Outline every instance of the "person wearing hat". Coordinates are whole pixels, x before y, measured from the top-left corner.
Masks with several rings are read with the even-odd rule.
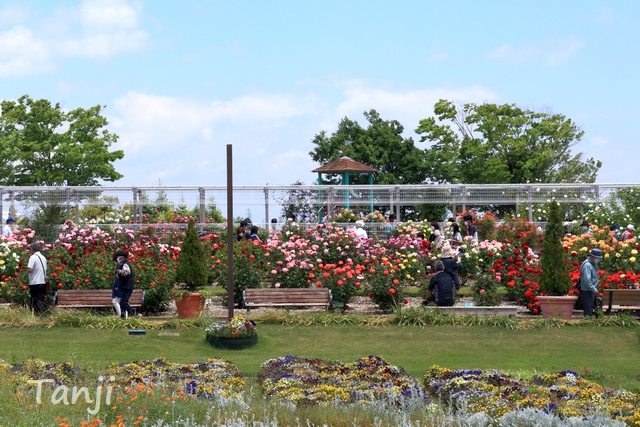
[[[625,231],[622,233],[621,238],[620,240],[624,242],[625,241],[632,239],[634,237],[633,233],[634,231],[634,227],[632,224],[628,224]]]
[[[128,261],[128,252],[123,250],[117,250],[113,256],[113,260],[117,263],[112,293],[113,300],[112,301],[117,314],[122,317],[128,318],[129,314],[133,316],[142,317],[134,308],[129,305],[129,300],[133,291],[135,282],[132,265]]]
[[[593,235],[593,231],[591,230],[589,222],[587,220],[583,220],[581,224],[582,230],[583,228],[582,234],[588,234]]]
[[[618,240],[620,239],[619,228],[614,222],[609,228],[612,235],[616,240]]]
[[[368,238],[368,236],[367,231],[363,228],[364,226],[364,221],[358,219],[355,223],[355,237],[358,239],[364,239]]]
[[[456,290],[460,290],[460,284],[458,276],[458,270],[462,270],[464,268],[463,264],[459,260],[458,255],[455,251],[450,245],[448,241],[445,241],[441,252],[440,257],[444,265],[445,269],[444,271],[452,277]]]
[[[13,227],[15,223],[15,219],[12,217],[8,217],[6,221],[6,223],[3,229],[2,235],[9,237],[12,236],[13,232]]]
[[[593,248],[589,254],[588,258],[583,262],[580,268],[580,289],[583,300],[584,314],[585,317],[591,317],[593,313],[595,297],[598,291],[598,282],[597,263],[603,258],[603,254],[601,250],[597,248]]]

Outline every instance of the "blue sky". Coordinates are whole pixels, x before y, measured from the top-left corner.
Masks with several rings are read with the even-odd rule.
[[[513,103],[524,108],[564,114],[585,131],[584,139],[572,149],[604,162],[597,179],[601,183],[638,183],[634,165],[640,134],[640,113],[638,1],[455,1],[270,1],[68,0],[4,0],[0,5],[0,97],[13,100],[25,94],[59,103],[66,109],[104,105],[110,131],[121,137],[113,149],[123,149],[126,157],[114,165],[124,178],[110,185],[226,185],[226,144],[234,144],[234,185],[287,185],[299,180],[309,184],[316,179],[311,170],[318,166],[310,158],[313,136],[322,130],[332,133],[344,116],[366,125],[362,112],[375,108],[385,120],[398,120],[420,148],[425,148],[413,132],[421,119],[433,115],[433,103],[442,98],[460,103],[475,102]]]

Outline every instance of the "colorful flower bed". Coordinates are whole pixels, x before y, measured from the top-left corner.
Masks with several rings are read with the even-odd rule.
[[[562,418],[571,417],[583,418],[595,415],[607,414],[614,419],[619,419],[630,425],[638,425],[640,421],[640,397],[625,390],[609,390],[584,379],[578,374],[572,371],[563,371],[556,374],[537,376],[532,380],[527,380],[508,375],[496,370],[451,370],[434,365],[426,371],[424,378],[425,387],[431,395],[438,398],[442,404],[451,405],[454,409],[463,408],[469,413],[484,412],[495,419],[514,411],[525,408],[535,408]]]
[[[264,395],[273,401],[289,402],[299,406],[307,406],[356,403],[385,403],[400,404],[406,399],[417,398],[424,399],[424,404],[429,404],[430,400],[417,379],[404,373],[402,369],[391,365],[378,356],[370,356],[356,360],[351,364],[345,364],[335,361],[331,362],[319,359],[306,359],[293,356],[287,356],[267,361],[261,366],[258,379],[262,386]]]
[[[631,426],[640,424],[640,397],[625,390],[611,390],[589,381],[572,371],[536,376],[530,380],[516,377],[496,370],[455,370],[434,366],[425,371],[424,388],[416,378],[405,374],[401,368],[390,365],[382,358],[371,355],[346,364],[340,362],[287,356],[267,361],[261,366],[258,379],[262,386],[262,394],[274,403],[285,403],[300,407],[318,407],[360,405],[376,408],[383,406],[396,409],[421,407],[427,414],[484,414],[491,421],[482,425],[505,425],[498,420],[507,419],[510,413],[531,409],[553,416],[558,420],[586,420],[598,416],[619,421]],[[76,384],[87,389],[86,394],[76,393],[86,399],[101,397],[103,405],[89,405],[86,411],[96,416],[92,425],[120,425],[125,425],[124,419],[140,421],[147,419],[164,419],[179,404],[188,405],[190,401],[217,399],[218,403],[235,401],[241,404],[245,401],[245,382],[236,365],[215,358],[202,363],[178,364],[162,359],[112,364],[100,373],[98,387],[87,378],[87,371],[70,363],[51,364],[38,359],[12,365],[0,360],[0,379],[15,390],[15,404],[20,405],[40,399],[41,405],[55,407],[76,392]],[[87,403],[80,397],[78,402],[68,402],[58,409],[71,410],[77,404]],[[65,418],[57,418],[58,425],[66,426]]]

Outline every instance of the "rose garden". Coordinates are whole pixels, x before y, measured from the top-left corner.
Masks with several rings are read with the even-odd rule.
[[[100,375],[99,385],[81,362],[61,361],[52,364],[44,354],[24,361],[3,361],[0,369],[7,385],[2,393],[22,408],[37,408],[45,414],[37,422],[52,416],[51,425],[242,425],[253,421],[258,425],[286,424],[277,412],[319,424],[352,425],[352,419],[371,419],[370,425],[589,425],[640,425],[639,386],[628,390],[605,387],[568,368],[553,373],[545,372],[521,376],[490,369],[452,369],[424,362],[422,377],[412,376],[378,356],[364,354],[351,360],[306,359],[301,355],[287,355],[264,361],[253,381],[247,379],[233,361],[236,353],[254,352],[259,357],[261,342],[251,349],[224,353],[230,362],[215,358],[184,365],[164,359],[130,360],[92,368]],[[399,223],[381,238],[356,239],[344,224],[286,225],[275,234],[260,230],[261,242],[243,241],[233,243],[234,304],[240,308],[244,288],[330,288],[334,301],[346,304],[347,310],[305,314],[295,310],[263,311],[246,316],[257,323],[257,331],[277,323],[338,324],[344,320],[369,325],[396,325],[400,333],[404,325],[481,324],[490,320],[448,317],[426,308],[408,306],[409,298],[422,298],[440,251],[422,243],[432,232],[427,221]],[[111,255],[117,248],[129,251],[137,288],[145,290],[144,319],[116,320],[111,309],[91,313],[53,308],[39,319],[28,313],[27,244],[38,239],[34,231],[24,227],[0,243],[1,296],[6,305],[4,325],[88,324],[91,328],[164,330],[171,321],[176,272],[185,232],[160,221],[135,231],[125,225],[102,227],[66,222],[57,240],[42,250],[48,261],[52,290],[111,289],[114,277]],[[500,221],[494,214],[474,215],[480,241],[465,240],[460,292],[476,306],[519,305],[528,315],[520,319],[495,319],[493,324],[515,329],[556,327],[569,328],[599,326],[611,328],[637,327],[640,323],[626,312],[587,320],[577,316],[569,322],[539,319],[541,290],[543,229],[519,217]],[[579,267],[593,247],[601,249],[605,255],[598,267],[600,289],[635,287],[640,270],[635,263],[640,246],[634,239],[618,242],[608,224],[595,224],[583,235],[577,221],[564,224],[568,232],[562,241],[563,260],[574,283],[579,277]],[[198,289],[210,295],[222,295],[227,282],[227,231],[223,225],[199,236],[207,254],[208,284]],[[347,308],[353,296],[369,297],[386,315],[353,317]],[[179,325],[204,330],[213,319],[202,317]],[[329,421],[317,417],[314,407],[333,411]],[[72,389],[72,384],[88,384],[86,393]],[[186,222],[189,218],[175,214],[173,222]],[[450,224],[442,223],[446,239]],[[570,288],[566,293],[579,295],[578,289]],[[267,410],[261,399],[275,406]],[[101,389],[101,410],[96,392]],[[261,391],[246,387],[247,381]],[[455,219],[464,228],[461,215]],[[35,403],[39,388],[41,403]]]

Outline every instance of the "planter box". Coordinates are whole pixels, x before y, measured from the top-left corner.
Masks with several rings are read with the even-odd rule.
[[[250,347],[258,343],[258,335],[254,335],[247,337],[223,337],[208,335],[207,340],[211,345],[217,348],[232,349],[242,349]]]

